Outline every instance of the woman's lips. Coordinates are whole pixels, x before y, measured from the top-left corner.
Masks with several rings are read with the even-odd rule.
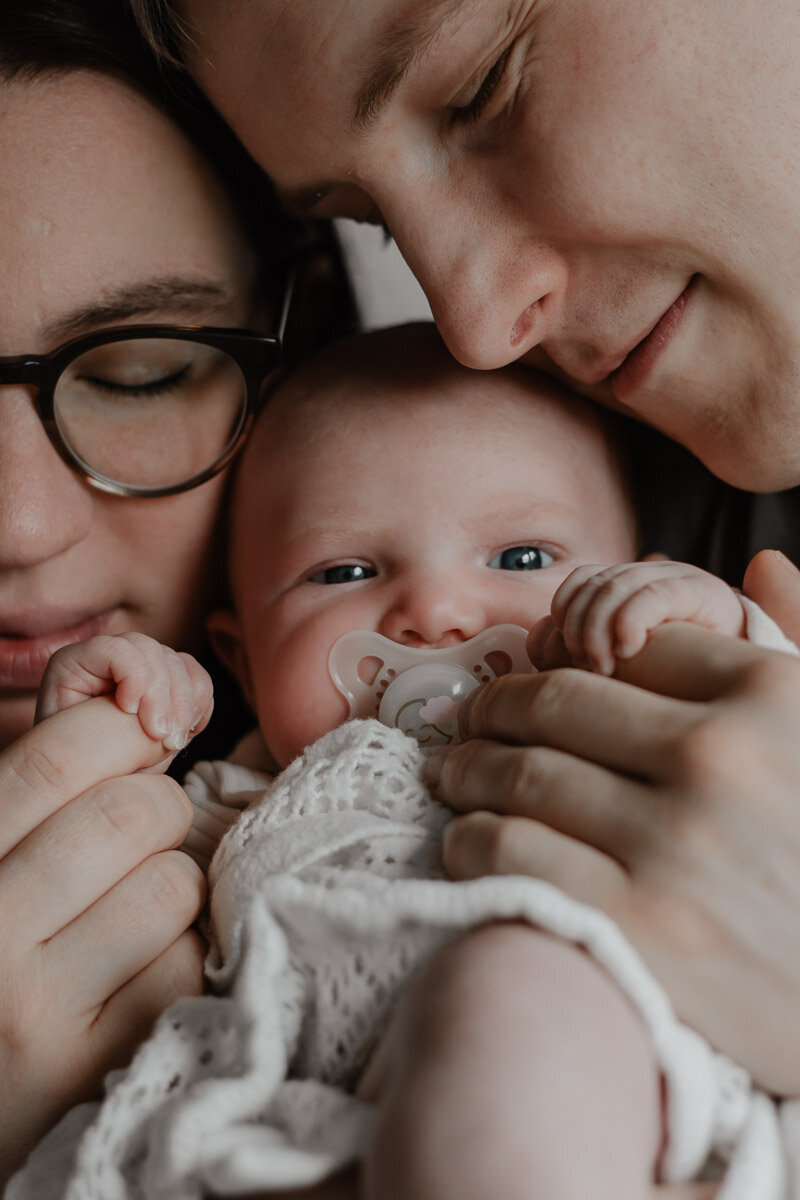
[[[39,688],[45,667],[51,655],[62,646],[82,640],[105,631],[109,625],[112,609],[86,617],[67,614],[60,620],[55,616],[33,622],[23,634],[14,632],[15,625],[24,629],[28,622],[3,621],[4,629],[0,630],[0,689],[27,690]],[[27,630],[35,628],[42,632],[31,633]]]
[[[674,302],[664,313],[647,335],[636,344],[623,361],[606,379],[614,396],[618,401],[623,402],[644,383],[652,371],[658,359],[669,343],[681,319],[694,287],[696,277],[692,277],[687,286]]]

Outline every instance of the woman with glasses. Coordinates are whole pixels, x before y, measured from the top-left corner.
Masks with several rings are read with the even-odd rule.
[[[264,199],[248,211],[243,180],[248,163],[215,134],[215,171],[193,137],[213,138],[212,116],[194,100],[175,120],[164,111],[166,88],[125,21],[98,34],[99,21],[83,3],[3,0],[0,17],[0,598],[0,1185],[45,1128],[71,1103],[95,1092],[104,1073],[126,1056],[173,997],[200,988],[202,947],[190,928],[204,901],[204,882],[191,860],[176,850],[190,824],[190,807],[177,783],[152,774],[124,778],[146,754],[136,724],[102,702],[88,720],[81,710],[33,729],[36,692],[45,663],[57,646],[95,632],[146,631],[178,648],[204,653],[204,615],[222,579],[218,540],[227,466],[246,435],[264,380],[278,363],[282,284],[273,260],[288,249],[291,231]]]

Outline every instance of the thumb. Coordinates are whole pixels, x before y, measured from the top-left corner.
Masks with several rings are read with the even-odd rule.
[[[745,595],[760,606],[779,626],[788,637],[800,645],[800,572],[788,558],[776,550],[762,550],[752,559],[745,572],[742,589]]]

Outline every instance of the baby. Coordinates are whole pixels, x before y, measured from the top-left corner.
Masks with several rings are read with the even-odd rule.
[[[611,922],[538,881],[508,876],[455,884],[444,879],[437,852],[448,814],[423,787],[424,749],[458,735],[454,709],[418,702],[408,727],[397,716],[409,703],[390,704],[392,729],[373,719],[409,666],[435,665],[434,675],[473,686],[509,669],[529,669],[523,635],[534,653],[555,636],[575,664],[612,674],[617,658],[637,653],[656,623],[685,618],[735,636],[752,635],[755,621],[781,646],[780,633],[724,583],[692,567],[663,561],[637,563],[637,521],[609,418],[525,369],[473,373],[450,360],[432,327],[414,325],[339,343],[282,384],[262,412],[240,465],[232,500],[230,570],[232,608],[211,618],[213,642],[242,685],[260,724],[228,763],[203,764],[186,781],[198,815],[190,846],[202,861],[238,815],[211,866],[209,996],[178,1003],[118,1081],[82,1142],[75,1176],[127,1182],[133,1194],[176,1196],[189,1179],[220,1193],[309,1185],[360,1156],[366,1197],[642,1200],[653,1180],[702,1178],[720,1162],[731,1163],[722,1196],[769,1197],[769,1183],[736,1187],[770,1103],[753,1092],[744,1073],[674,1019],[665,996]],[[184,745],[210,706],[210,689],[192,661],[134,635],[67,647],[53,658],[42,688],[39,715],[107,690],[170,753]]]

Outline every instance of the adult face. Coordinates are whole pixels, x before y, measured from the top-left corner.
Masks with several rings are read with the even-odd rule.
[[[773,489],[800,483],[800,67],[792,50],[800,35],[800,10],[794,1],[713,0],[442,0],[183,0],[181,10],[197,39],[190,63],[197,77],[252,152],[302,211],[385,221],[426,290],[440,329],[453,353],[469,366],[490,368],[533,353],[588,394],[631,411],[686,444],[724,479],[755,489]]]
[[[620,562],[636,556],[635,521],[604,428],[588,409],[538,386],[534,392],[520,373],[482,375],[459,368],[427,339],[398,331],[349,352],[371,356],[369,374],[339,379],[342,359],[321,363],[307,393],[292,391],[265,411],[242,464],[236,492],[231,570],[238,615],[212,618],[227,636],[220,645],[244,683],[270,750],[282,766],[349,715],[347,704],[332,682],[327,664],[331,649],[343,634],[356,630],[375,632],[401,646],[436,649],[457,645],[496,625],[507,622],[529,628],[548,613],[555,589],[578,564]],[[404,359],[420,363],[415,378],[403,377]]]
[[[253,283],[244,246],[221,188],[183,136],[139,95],[104,77],[82,72],[38,81],[3,83],[0,87],[0,213],[1,356],[49,352],[68,338],[116,324],[162,323],[248,324]],[[198,639],[213,582],[209,556],[215,537],[222,482],[218,478],[189,493],[161,499],[119,499],[88,488],[55,453],[36,414],[30,389],[18,385],[0,387],[0,747],[32,724],[36,689],[49,654],[60,645],[95,633],[141,630],[173,645],[191,647]]]

